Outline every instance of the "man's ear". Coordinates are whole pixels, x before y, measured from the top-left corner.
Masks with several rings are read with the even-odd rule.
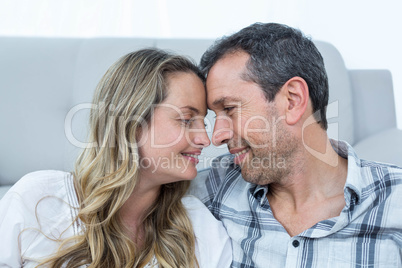
[[[306,111],[309,101],[309,91],[308,86],[306,82],[303,78],[297,77],[293,77],[284,84],[281,89],[282,93],[285,98],[285,102],[286,106],[284,107],[286,116],[285,120],[289,125],[293,125],[297,123]]]

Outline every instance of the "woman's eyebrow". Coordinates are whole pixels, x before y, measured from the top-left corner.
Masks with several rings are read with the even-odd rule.
[[[187,105],[187,106],[180,107],[180,109],[188,109],[192,111],[197,114],[199,114],[200,113],[198,109],[192,106]]]
[[[188,109],[192,111],[197,115],[201,114],[200,113],[200,111],[196,108],[192,106],[188,105],[186,106],[180,107],[180,109]],[[206,114],[205,112],[204,117]]]

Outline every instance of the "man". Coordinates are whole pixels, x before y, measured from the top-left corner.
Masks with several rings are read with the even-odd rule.
[[[327,135],[326,107],[328,103],[328,82],[323,60],[315,45],[299,31],[284,25],[270,23],[266,24],[257,23],[217,42],[201,58],[201,67],[207,76],[207,104],[217,115],[212,141],[216,145],[227,144],[231,155],[222,156],[214,160],[211,171],[199,196],[218,220],[222,221],[233,241],[233,267],[402,267],[402,169],[394,166],[365,161],[358,158],[350,145],[341,141],[330,140]]]

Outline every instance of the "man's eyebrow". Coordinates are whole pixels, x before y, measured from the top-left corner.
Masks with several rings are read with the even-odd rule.
[[[212,104],[212,106],[217,106],[221,105],[225,102],[240,102],[240,99],[232,97],[222,97],[222,98],[215,100]]]

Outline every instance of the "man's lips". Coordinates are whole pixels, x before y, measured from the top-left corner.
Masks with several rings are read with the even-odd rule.
[[[247,155],[250,150],[250,147],[245,147],[241,148],[231,149],[228,151],[235,156],[234,161],[235,164],[240,164]]]

